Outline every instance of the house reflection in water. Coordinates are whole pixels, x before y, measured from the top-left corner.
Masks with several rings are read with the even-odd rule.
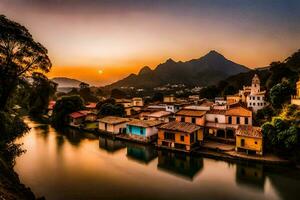
[[[252,188],[258,190],[262,192],[264,191],[265,179],[266,179],[263,165],[257,164],[237,164],[236,169],[236,183],[241,186],[244,186]]]
[[[157,151],[154,146],[149,145],[145,145],[134,143],[128,143],[126,144],[127,148],[127,157],[130,159],[137,161],[141,163],[147,164],[151,161],[157,157]]]
[[[119,140],[115,140],[111,138],[103,137],[99,137],[99,148],[104,150],[110,153],[114,153],[119,150],[125,148],[126,146],[124,142]]]
[[[158,152],[158,169],[162,170],[187,179],[192,180],[195,176],[203,167],[203,158],[197,157],[192,157],[189,155],[181,153],[177,153],[163,150]]]

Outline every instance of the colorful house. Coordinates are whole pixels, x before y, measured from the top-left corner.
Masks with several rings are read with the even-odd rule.
[[[203,142],[203,132],[199,129],[201,129],[201,127],[191,123],[173,121],[166,124],[161,125],[158,129],[159,129],[158,134],[158,138],[157,145],[160,147],[170,149],[178,150],[182,150],[188,152],[190,152],[195,145],[197,144],[197,140],[201,142]]]
[[[237,130],[236,133],[236,150],[237,152],[242,151],[247,153],[252,153],[252,152],[259,155],[263,155],[263,139],[262,132],[260,127],[256,127],[251,125],[240,125]]]
[[[172,120],[172,113],[167,111],[156,111],[158,112],[154,112],[149,114],[145,116],[147,118],[145,119],[151,120],[155,120],[167,123],[168,122]]]
[[[207,111],[200,110],[196,109],[185,109],[185,108],[180,110],[175,114],[176,118],[176,121],[180,122],[184,122],[191,123],[201,126],[204,126],[205,124],[205,115]]]
[[[99,131],[108,132],[106,133],[115,134],[125,133],[126,131],[126,126],[127,124],[130,120],[127,118],[118,117],[114,116],[109,116],[99,119]]]
[[[84,123],[86,119],[86,116],[91,112],[86,110],[82,110],[80,111],[74,112],[70,114],[69,115],[69,121],[70,121],[69,125],[74,127],[78,127]]]
[[[135,119],[127,123],[126,128],[126,132],[129,137],[134,140],[145,142],[150,142],[156,140],[158,131],[157,126],[158,126],[163,123],[161,121],[151,120],[141,120]]]

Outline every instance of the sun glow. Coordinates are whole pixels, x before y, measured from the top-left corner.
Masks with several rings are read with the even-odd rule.
[[[98,74],[101,74],[99,75],[103,74],[103,70],[98,70]]]

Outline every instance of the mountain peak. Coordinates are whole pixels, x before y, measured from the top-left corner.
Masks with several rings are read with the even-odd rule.
[[[214,50],[212,50],[203,57],[220,57],[224,58],[224,56],[218,52]]]
[[[149,66],[145,66],[139,71],[139,75],[148,74],[150,72],[152,72],[151,68]]]
[[[166,60],[166,63],[175,63],[175,61],[171,58],[170,58]]]

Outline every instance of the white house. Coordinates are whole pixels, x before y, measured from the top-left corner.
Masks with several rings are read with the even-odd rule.
[[[99,130],[105,132],[111,133],[112,134],[116,134],[125,133],[126,131],[126,126],[129,121],[131,121],[127,118],[124,118],[112,116],[109,116],[99,119]]]
[[[247,107],[252,108],[254,112],[256,112],[260,109],[261,109],[266,106],[267,103],[265,101],[265,91],[261,91],[260,88],[260,80],[256,73],[252,80],[252,83],[250,93],[246,98]]]

